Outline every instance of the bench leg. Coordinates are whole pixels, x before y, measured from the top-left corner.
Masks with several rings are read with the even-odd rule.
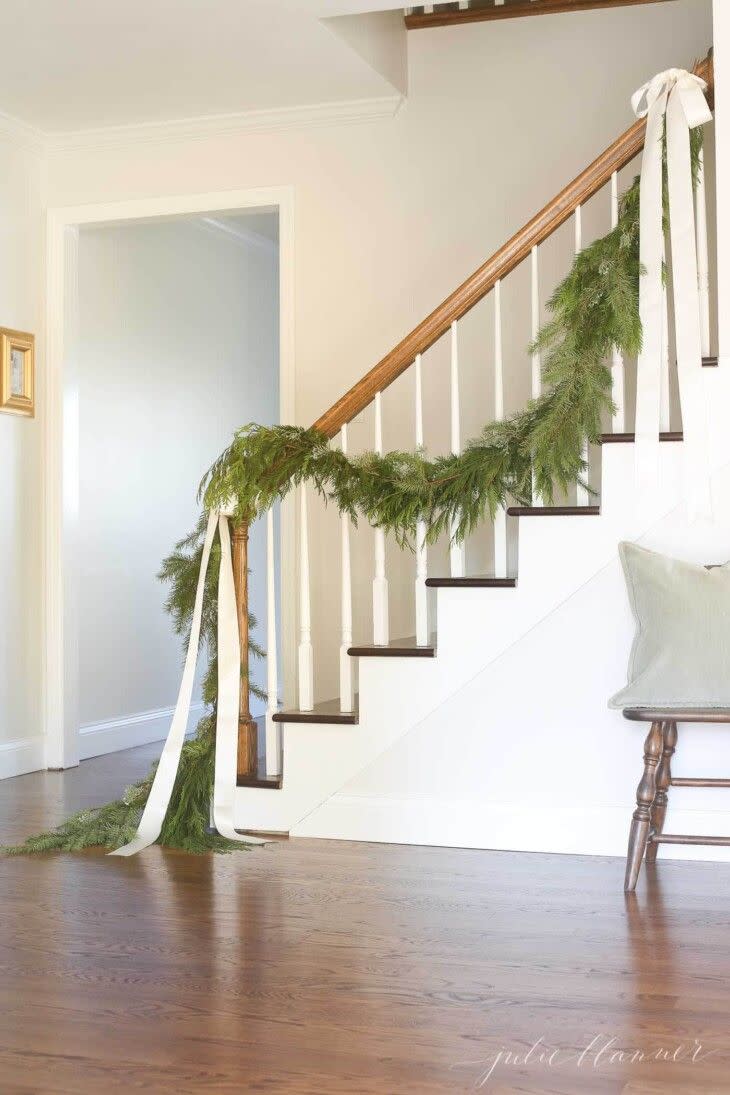
[[[651,816],[651,808],[654,801],[656,789],[656,771],[663,748],[663,722],[653,722],[644,744],[644,773],[637,788],[635,809],[630,830],[624,890],[632,893],[635,889],[650,828]]]
[[[677,738],[677,723],[671,720],[664,723],[663,732],[663,749],[662,756],[656,771],[656,794],[651,810],[650,828],[658,835],[662,833],[666,816],[668,800],[668,794],[671,778],[671,760],[676,748]],[[647,864],[656,863],[658,844],[651,842],[647,848],[646,857]]]

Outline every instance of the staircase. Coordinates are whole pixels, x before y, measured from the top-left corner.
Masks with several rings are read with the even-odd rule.
[[[269,706],[265,721],[266,753],[257,766],[250,749],[240,749],[235,824],[244,830],[321,836],[348,835],[336,813],[343,791],[410,731],[424,724],[547,620],[613,567],[619,540],[650,535],[680,504],[682,433],[670,427],[668,406],[661,436],[662,488],[651,513],[636,513],[634,502],[633,435],[629,430],[625,375],[629,366],[615,354],[612,366],[615,412],[595,452],[590,453],[591,483],[601,501],[581,488],[561,505],[510,506],[496,516],[493,528],[494,574],[467,574],[463,547],[450,548],[450,574],[428,576],[428,556],[424,545],[418,545],[413,563],[415,636],[393,639],[389,632],[389,592],[383,531],[374,529],[373,642],[353,644],[350,524],[342,519],[339,575],[341,581],[340,698],[324,703],[313,703],[308,507],[306,488],[299,491],[299,588],[298,705],[279,711],[276,659],[269,659]],[[504,415],[501,296],[503,281],[523,261],[530,260],[533,337],[540,322],[540,245],[572,218],[576,250],[582,246],[582,207],[601,191],[614,224],[618,208],[618,174],[642,151],[645,125],[636,122],[456,290],[313,425],[347,450],[349,424],[374,403],[374,449],[383,451],[383,392],[407,370],[414,369],[413,444],[423,445],[422,358],[431,346],[448,336],[450,351],[450,428],[452,452],[460,452],[459,323],[476,304],[490,296],[494,318],[495,417]],[[718,361],[710,355],[708,263],[703,183],[697,193],[698,261],[703,302],[703,363],[711,374]],[[273,597],[274,523],[269,517],[269,605],[266,646],[277,650],[277,625]],[[540,361],[531,360],[532,396],[540,395]],[[712,66],[709,59],[696,69],[712,85]],[[379,839],[376,825],[365,833],[365,839]],[[714,463],[720,469],[727,455],[719,450]],[[472,709],[470,718],[483,718],[486,712]],[[250,718],[245,697],[242,725]]]

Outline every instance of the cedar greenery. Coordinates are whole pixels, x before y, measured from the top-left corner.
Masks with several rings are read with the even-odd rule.
[[[214,771],[215,717],[217,670],[216,592],[220,560],[220,545],[217,538],[212,547],[207,575],[200,641],[206,644],[209,658],[202,688],[204,700],[212,709],[199,721],[194,738],[184,743],[175,784],[158,843],[192,853],[211,851],[226,852],[251,847],[207,832]],[[121,798],[100,807],[84,809],[72,815],[55,829],[30,837],[23,844],[3,849],[11,855],[52,851],[70,852],[97,846],[113,849],[128,843],[134,836],[154,777],[156,763],[145,778],[126,789]],[[174,629],[187,648],[207,522],[203,515],[191,534],[176,545],[172,553],[163,562],[159,578],[171,585],[166,607],[172,618]],[[250,648],[253,657],[262,658],[265,652],[251,639]],[[266,695],[252,684],[251,692],[262,699]],[[256,627],[255,617],[249,616],[251,630]]]
[[[607,362],[614,346],[628,358],[638,354],[642,342],[639,312],[639,178],[621,198],[617,227],[579,253],[547,305],[552,315],[529,350],[541,352],[544,394],[507,420],[489,423],[461,454],[428,459],[424,451],[365,455],[349,459],[317,431],[288,426],[263,427],[252,423],[242,428],[204,478],[199,493],[206,510],[234,502],[234,520],[251,520],[304,481],[356,523],[360,518],[391,533],[403,547],[412,542],[418,520],[425,521],[429,543],[448,532],[459,542],[511,498],[528,505],[534,489],[546,502],[581,479],[586,469],[581,455],[585,441],[597,441],[603,414],[611,409],[611,377]],[[246,846],[206,833],[213,779],[216,689],[216,591],[221,549],[215,541],[207,580],[202,632],[210,657],[202,694],[212,710],[200,720],[195,738],[185,744],[170,806],[158,843],[190,852],[228,851]],[[55,850],[73,851],[92,846],[119,847],[133,837],[154,776],[154,769],[115,802],[74,814],[55,830],[32,837],[5,852],[17,854]],[[171,586],[166,604],[176,632],[188,642],[205,526],[204,515],[190,536],[179,543],[163,564],[159,577]],[[696,180],[702,130],[691,133],[693,175]],[[251,654],[262,658],[263,650],[252,642]],[[665,170],[664,219],[668,228]]]

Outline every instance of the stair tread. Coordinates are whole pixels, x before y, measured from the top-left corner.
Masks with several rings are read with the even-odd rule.
[[[591,516],[600,515],[600,507],[596,504],[586,506],[540,506],[536,507],[520,506],[512,506],[507,508],[507,514],[511,516]]]
[[[417,646],[415,635],[403,639],[393,640],[386,646],[377,646],[373,644],[361,645],[354,645],[348,649],[348,654],[352,656],[411,657],[435,657],[435,643],[433,636],[428,646]]]
[[[718,367],[718,356],[709,356],[702,359],[702,363],[703,367]]]
[[[351,725],[356,725],[359,721],[357,706],[353,712],[342,712],[340,708],[340,700],[339,698],[316,703],[311,711],[304,711],[297,709],[287,709],[276,712],[273,717],[273,722],[312,723],[317,723]]]
[[[255,787],[267,789],[281,789],[282,785],[282,775],[268,776],[266,772],[265,757],[258,757],[258,767],[256,775],[246,776],[237,775],[237,787]]]
[[[458,578],[452,577],[434,577],[426,579],[426,586],[433,588],[515,588],[517,581],[516,577],[498,578],[491,576],[484,576],[477,575]]]
[[[625,432],[623,433],[605,433],[600,435],[599,439],[599,443],[603,444],[610,443],[633,443],[635,440],[635,433],[631,432]],[[683,431],[664,431],[659,434],[659,438],[660,442],[679,442],[683,440]]]

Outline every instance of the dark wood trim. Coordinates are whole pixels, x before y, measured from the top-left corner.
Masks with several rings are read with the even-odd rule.
[[[635,433],[603,433],[598,439],[600,444],[619,443],[631,443],[635,442]],[[659,438],[660,442],[681,442],[683,439],[683,431],[667,431],[659,433]]]
[[[649,838],[653,843],[662,844],[730,847],[730,836],[704,836],[669,834],[656,834]]]
[[[502,578],[473,576],[460,578],[448,577],[435,577],[426,579],[426,586],[431,588],[516,588],[517,578]]]
[[[238,775],[236,783],[237,787],[250,787],[277,790],[282,788],[282,776],[268,776],[264,774],[255,776],[242,775]]]
[[[394,640],[387,646],[363,645],[349,647],[348,655],[362,657],[392,657],[431,658],[435,656],[436,649],[433,643],[426,646],[418,646],[414,637],[404,639]]]
[[[530,255],[532,248],[553,234],[573,213],[577,206],[583,204],[607,183],[614,172],[623,168],[642,150],[647,122],[638,120],[494,254],[408,335],[313,424],[313,428],[333,438],[343,425],[351,421],[414,362],[416,355],[425,351],[448,331],[453,321],[461,318],[490,291],[498,280],[502,279]],[[709,56],[694,69],[712,87],[713,73],[712,60]]]
[[[525,3],[513,3],[495,7],[435,12],[431,14],[414,14],[405,16],[405,25],[408,30],[499,20],[528,16],[598,10],[608,8],[634,6],[663,2],[663,0],[525,0]]]
[[[251,773],[238,773],[236,783],[237,787],[250,787],[274,790],[281,789],[283,780],[281,775],[273,776],[267,775],[264,756],[257,759],[257,764],[255,772]],[[262,722],[262,731],[263,729],[263,719]]]
[[[730,779],[714,778],[701,778],[671,777],[669,785],[673,786],[698,787],[705,788],[730,788]]]
[[[341,712],[340,707],[340,700],[336,699],[315,704],[312,711],[303,711],[296,709],[278,711],[273,716],[273,721],[279,723],[307,723],[345,725],[357,725],[359,721],[359,716],[356,708],[354,712]]]
[[[719,362],[717,356],[710,356],[702,359],[702,363],[703,367],[718,367]]]
[[[719,708],[687,709],[672,709],[662,708],[658,709],[639,708],[623,710],[623,717],[631,721],[650,722],[665,720],[680,722],[715,723],[730,723],[730,709]]]
[[[554,506],[532,507],[514,506],[508,507],[507,512],[508,516],[523,517],[578,516],[596,516],[600,514],[600,507],[596,504],[586,506]]]

